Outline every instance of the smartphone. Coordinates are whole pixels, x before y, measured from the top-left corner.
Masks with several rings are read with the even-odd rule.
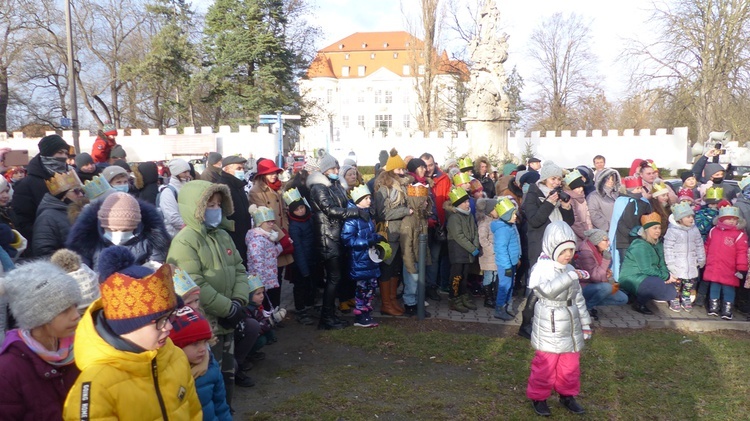
[[[24,166],[28,165],[29,161],[28,150],[11,150],[4,155],[4,164],[6,167],[19,166]]]

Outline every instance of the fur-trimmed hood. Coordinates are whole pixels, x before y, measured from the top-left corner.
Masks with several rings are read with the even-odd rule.
[[[222,205],[223,217],[219,227],[231,230],[234,230],[234,223],[226,218],[234,213],[234,208],[229,188],[226,184],[212,183],[202,180],[195,180],[189,182],[182,187],[178,199],[178,205],[181,217],[187,226],[193,229],[201,232],[206,229],[204,223],[207,203],[213,194],[218,193],[222,194]]]
[[[332,184],[328,177],[318,171],[309,174],[306,181],[306,185],[309,190],[313,185],[322,184],[327,187],[330,187]]]
[[[615,184],[613,187],[613,192],[619,192],[621,185],[621,178],[620,174],[616,170],[609,168],[604,168],[596,175],[595,182],[595,188],[598,193],[602,196],[607,196],[605,189],[605,185],[606,181],[610,176],[615,175]]]
[[[480,171],[480,167],[481,163],[485,163],[486,165],[488,175],[491,171],[492,167],[487,157],[481,156],[474,161],[474,164],[473,169],[475,177],[479,178]]]
[[[135,231],[136,236],[122,245],[131,250],[136,257],[136,264],[142,264],[149,260],[164,261],[171,241],[161,216],[154,206],[139,200],[138,202],[141,214],[141,221]],[[98,212],[102,205],[103,201],[94,201],[84,208],[69,233],[66,243],[67,248],[81,255],[83,262],[92,268],[101,250],[113,244],[103,237],[104,231],[99,224]]]

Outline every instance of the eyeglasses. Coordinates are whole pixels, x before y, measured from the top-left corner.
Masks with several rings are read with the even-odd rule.
[[[168,321],[171,323],[175,321],[176,317],[176,311],[172,311],[172,312],[160,318],[153,321],[157,330],[162,330],[165,328],[166,324]]]

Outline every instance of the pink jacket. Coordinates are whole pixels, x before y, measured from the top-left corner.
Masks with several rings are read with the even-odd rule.
[[[490,228],[490,224],[492,220],[492,217],[485,215],[477,215],[478,220],[479,218],[478,227],[479,242],[482,253],[479,257],[480,270],[486,271],[497,271],[497,266],[495,261],[494,244],[494,237]]]
[[[609,282],[607,274],[611,263],[611,259],[604,259],[602,253],[598,251],[596,246],[587,239],[580,243],[578,254],[577,252],[574,266],[578,269],[587,271],[590,275],[590,279],[586,280],[578,280],[582,287],[592,283],[596,283]]]
[[[593,228],[592,222],[590,216],[587,201],[583,192],[579,193],[571,190],[567,190],[566,193],[568,193],[571,197],[570,203],[574,213],[575,221],[572,228],[576,235],[579,244],[586,239],[584,233],[585,231]]]
[[[278,288],[279,286],[277,275],[278,271],[277,259],[282,251],[282,247],[279,243],[271,241],[268,236],[269,234],[260,227],[251,229],[247,232],[245,240],[247,247],[247,258],[248,274],[254,274],[260,277],[266,289]]]
[[[743,226],[732,226],[719,222],[711,230],[706,239],[705,247],[706,251],[706,264],[703,278],[708,281],[736,287],[740,286],[740,279],[735,275],[737,271],[744,272],[748,271],[748,242]]]

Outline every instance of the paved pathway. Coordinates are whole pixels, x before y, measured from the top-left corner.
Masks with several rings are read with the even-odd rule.
[[[644,315],[635,311],[628,305],[598,307],[599,321],[595,321],[593,327],[618,328],[642,328],[646,327],[661,328],[672,328],[690,331],[741,330],[750,332],[750,322],[746,321],[746,316],[742,313],[735,311],[734,320],[728,321],[715,317],[708,316],[703,307],[695,307],[690,313],[683,311],[677,313],[669,310],[666,303],[651,302],[648,307],[655,313],[651,315]],[[521,325],[521,314],[519,310],[515,320],[505,322],[493,317],[494,309],[484,308],[481,296],[473,298],[479,309],[463,313],[449,310],[448,295],[441,294],[442,301],[438,302],[428,300],[429,305],[427,309],[433,317],[460,322],[473,322],[497,324]],[[293,310],[292,286],[288,283],[284,283],[282,293],[282,307]],[[514,308],[522,309],[526,300],[515,297],[514,302]],[[376,299],[374,303],[377,318],[391,316],[381,316],[379,312],[380,301]]]

